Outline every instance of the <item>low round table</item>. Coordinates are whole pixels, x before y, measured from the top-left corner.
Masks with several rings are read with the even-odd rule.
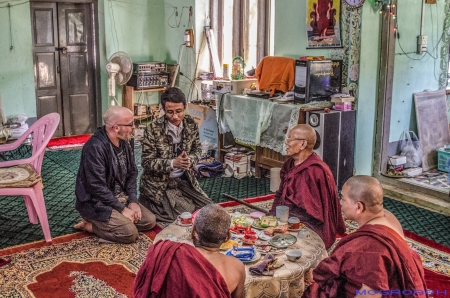
[[[278,260],[285,264],[283,267],[275,270],[273,276],[254,276],[249,271],[249,267],[253,266],[262,260],[264,256],[259,260],[252,263],[245,264],[246,273],[245,288],[245,297],[301,297],[305,289],[304,277],[307,272],[315,268],[322,259],[328,256],[324,243],[316,233],[309,229],[305,228],[309,233],[309,237],[302,239],[298,238],[298,232],[289,232],[293,235],[297,237],[297,242],[287,249],[298,249],[302,251],[302,256],[298,262],[290,262],[284,253],[275,256]],[[185,227],[173,223],[167,227],[156,236],[154,242],[164,239],[171,239],[181,242],[187,243],[193,245],[190,235],[191,231],[191,226]]]

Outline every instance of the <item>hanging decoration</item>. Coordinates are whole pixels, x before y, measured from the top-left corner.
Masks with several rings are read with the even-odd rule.
[[[442,38],[440,55],[441,59],[440,63],[439,86],[440,89],[446,88],[448,79],[448,73],[449,71],[448,66],[449,54],[450,32],[450,0],[445,0],[445,14]]]
[[[372,5],[374,11],[376,12],[382,9],[384,5],[389,5],[391,4],[391,0],[368,0]]]

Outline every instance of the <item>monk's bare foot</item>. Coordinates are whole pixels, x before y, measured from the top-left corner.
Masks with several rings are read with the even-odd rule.
[[[74,229],[81,230],[89,232],[92,232],[92,224],[84,220],[83,220],[78,223],[74,225]]]

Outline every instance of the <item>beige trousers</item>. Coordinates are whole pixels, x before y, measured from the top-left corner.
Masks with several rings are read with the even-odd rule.
[[[87,220],[93,225],[93,233],[101,238],[112,242],[125,243],[134,243],[139,235],[139,231],[147,231],[153,228],[156,223],[156,219],[155,215],[139,203],[142,215],[141,220],[136,223],[134,223],[124,215],[113,209],[110,218],[107,222],[103,222],[92,220]]]

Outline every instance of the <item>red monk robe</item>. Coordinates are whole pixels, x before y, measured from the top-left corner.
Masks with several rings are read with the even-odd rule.
[[[324,242],[327,249],[332,246],[336,238],[337,233],[343,234],[345,231],[345,225],[342,216],[335,181],[329,168],[320,158],[316,153],[312,153],[307,159],[297,166],[294,166],[294,159],[291,157],[284,163],[280,173],[281,182],[279,190],[276,192],[273,205],[270,214],[275,215],[276,211],[276,206],[285,205],[289,207],[290,216],[296,216],[303,223],[318,234]]]
[[[386,297],[427,297],[423,268],[419,255],[408,247],[406,242],[392,229],[383,225],[365,225],[356,231],[346,236],[338,243],[331,256],[321,261],[313,272],[315,282],[304,293],[303,298],[313,297],[317,298],[330,297],[354,297],[361,288],[363,283],[375,291],[365,292],[369,296],[378,293]]]
[[[224,279],[211,263],[198,252],[196,248],[190,245],[166,240],[160,241],[149,247],[147,255],[137,274],[134,287],[134,298],[149,297],[173,298],[176,297],[190,297],[203,298],[205,297],[232,298]]]

